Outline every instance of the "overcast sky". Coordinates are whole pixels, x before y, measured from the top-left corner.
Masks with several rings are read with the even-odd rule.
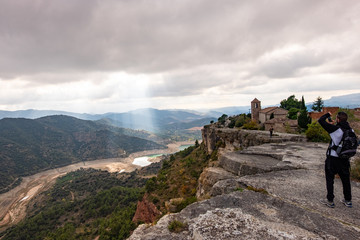
[[[281,100],[293,94],[299,99],[304,95],[306,102],[313,102],[318,95],[325,99],[335,96],[360,92],[360,1],[352,0],[170,0],[0,0],[0,110],[47,109],[94,113],[121,112],[139,108],[150,107],[161,109],[193,109],[248,105],[255,97],[262,101],[262,105],[278,104]]]

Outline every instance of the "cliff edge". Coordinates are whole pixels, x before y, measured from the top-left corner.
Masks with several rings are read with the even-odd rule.
[[[324,172],[324,161],[327,144],[308,143],[299,138],[285,137],[285,141],[278,139],[269,139],[254,132],[254,136],[248,138],[262,138],[269,143],[249,147],[234,152],[234,147],[225,146],[224,150],[220,152],[219,162],[217,166],[210,167],[204,170],[199,179],[197,193],[197,197],[205,200],[194,203],[177,213],[164,215],[155,225],[141,225],[137,228],[129,239],[265,239],[360,239],[360,183],[352,181],[353,208],[348,208],[341,204],[342,194],[342,188],[340,179],[335,179],[335,202],[336,206],[333,210],[321,204],[318,199],[326,197],[326,190]],[[230,140],[234,134],[238,135],[246,133],[233,133],[226,135],[223,128],[219,133],[214,132],[212,136],[223,141],[227,139],[226,145],[239,143],[245,139]],[[178,224],[176,231],[171,227]]]

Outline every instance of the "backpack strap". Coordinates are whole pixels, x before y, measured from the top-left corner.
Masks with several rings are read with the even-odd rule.
[[[343,134],[341,139],[338,145],[335,145],[335,142],[331,147],[331,145],[333,142],[331,139],[328,150],[328,155],[330,155],[331,151],[331,150],[335,150],[338,156],[339,156],[340,152],[341,152],[344,140],[345,132],[346,131],[348,131],[348,129],[344,129],[340,127],[341,131],[342,129]]]
[[[328,156],[330,156],[331,152],[331,150],[337,150],[333,148],[336,147],[334,148],[338,147],[334,145],[332,147],[332,140],[330,140],[328,148],[326,154]]]

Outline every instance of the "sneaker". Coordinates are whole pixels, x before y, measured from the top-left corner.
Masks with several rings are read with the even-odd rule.
[[[320,202],[325,205],[329,207],[330,208],[334,208],[335,206],[334,202],[332,201],[327,200],[329,199],[320,199]]]
[[[351,208],[352,208],[352,202],[351,201],[347,201],[344,199],[341,200],[341,201],[346,207]]]

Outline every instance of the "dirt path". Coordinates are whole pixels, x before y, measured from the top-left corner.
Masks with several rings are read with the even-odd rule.
[[[29,202],[34,196],[51,187],[55,182],[58,177],[72,171],[82,168],[94,168],[104,170],[111,172],[122,172],[124,171],[129,172],[141,167],[132,164],[133,160],[138,157],[154,154],[170,154],[178,151],[179,147],[182,145],[193,144],[193,142],[176,142],[168,145],[168,149],[144,151],[131,154],[129,157],[125,158],[100,159],[100,160],[81,162],[63,167],[45,171],[31,176],[25,177],[20,185],[6,193],[0,194],[0,232],[13,225],[16,224],[26,216],[26,209]]]

